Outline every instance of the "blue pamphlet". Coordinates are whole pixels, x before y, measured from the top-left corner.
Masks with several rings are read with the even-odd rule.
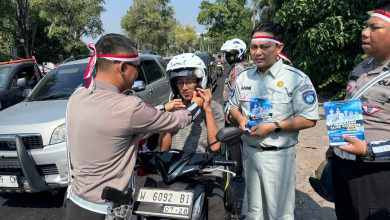
[[[247,126],[248,130],[249,129],[259,123],[272,123],[273,106],[271,102],[267,99],[261,99],[255,98],[250,101],[249,118],[249,120]]]
[[[354,99],[352,100],[326,102],[324,105],[325,116],[326,120],[326,124],[330,146],[336,147],[349,144],[341,136],[346,135],[357,138],[361,140],[365,140],[363,123],[362,106],[360,99]]]

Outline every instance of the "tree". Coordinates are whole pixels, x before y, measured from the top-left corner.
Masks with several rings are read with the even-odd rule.
[[[31,0],[33,6],[40,9],[39,14],[40,17],[50,22],[47,33],[49,37],[56,37],[64,46],[65,51],[70,53],[73,51],[75,52],[80,50],[80,47],[85,47],[85,44],[81,41],[81,37],[86,36],[90,36],[95,37],[103,33],[102,23],[100,16],[104,9],[103,4],[105,0],[49,0],[51,1],[43,0]]]
[[[369,15],[366,13],[371,9],[372,5],[370,0],[325,0],[289,0],[283,4],[276,17],[284,26],[286,35],[284,39],[285,47],[284,51],[292,58],[293,64],[309,75],[314,84],[319,87],[320,91],[326,91],[332,94],[338,94],[333,98],[341,98],[343,95],[342,91],[346,83],[348,73],[352,70],[353,67],[361,58],[362,51],[360,45],[361,43],[360,34]]]
[[[176,22],[173,16],[174,12],[172,7],[168,6],[169,0],[133,0],[133,4],[121,21],[121,26],[125,31],[127,36],[134,41],[135,41],[140,49],[149,50],[156,50],[161,53],[169,47],[169,39],[172,34],[176,24]]]
[[[255,0],[256,3],[257,1],[257,9],[259,10],[260,16],[260,20],[270,20],[275,18],[276,14],[277,11],[281,8],[282,4],[285,1],[281,0]]]
[[[239,38],[245,41],[248,41],[252,28],[250,17],[251,17],[251,11],[246,5],[246,0],[216,0],[215,4],[207,1],[202,1],[200,7],[201,10],[199,14],[197,19],[200,24],[205,25],[207,30],[206,37],[212,38],[214,42],[212,46],[214,51],[219,51],[220,47],[224,41],[233,38]]]
[[[0,26],[2,30],[0,36],[7,42],[3,42],[3,47],[8,47],[10,48],[12,44],[22,44],[24,57],[31,57],[32,50],[33,48],[37,24],[36,21],[38,14],[36,9],[31,7],[29,0],[3,0],[0,4],[0,9],[2,12],[2,18],[0,18],[1,24]],[[6,51],[11,52],[9,49]]]
[[[194,26],[188,25],[183,26],[179,24],[177,24],[175,29],[174,36],[176,48],[181,52],[185,51],[186,52],[193,52],[189,50],[194,48],[197,37]]]

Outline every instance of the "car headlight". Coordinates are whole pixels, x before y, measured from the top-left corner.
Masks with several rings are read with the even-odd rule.
[[[66,124],[63,124],[54,129],[54,130],[51,137],[50,141],[50,145],[59,143],[67,141],[66,140]]]

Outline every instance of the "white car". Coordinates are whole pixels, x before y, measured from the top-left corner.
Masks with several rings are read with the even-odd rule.
[[[50,190],[67,186],[67,167],[65,117],[66,108],[69,96],[79,87],[84,86],[86,82],[83,77],[89,58],[65,63],[53,70],[43,78],[24,101],[0,112],[0,191],[7,191],[11,192],[20,191],[34,192]],[[147,54],[140,54],[139,76],[133,88],[141,98],[151,105],[158,105],[167,102],[171,90],[165,71],[165,64],[159,56]]]

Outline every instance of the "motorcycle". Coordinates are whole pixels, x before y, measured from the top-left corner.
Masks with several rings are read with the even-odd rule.
[[[217,62],[217,75],[218,77],[223,75],[224,71],[224,67],[222,63],[221,62]]]
[[[135,183],[130,184],[132,189],[128,191],[123,192],[107,187],[103,191],[102,198],[115,204],[112,210],[108,211],[115,216],[107,219],[189,219],[198,220],[207,219],[208,206],[207,202],[208,180],[211,176],[209,174],[215,172],[220,172],[227,173],[234,177],[235,173],[229,170],[227,167],[236,165],[236,161],[228,160],[220,154],[204,152],[206,153],[190,153],[178,150],[171,150],[164,152],[148,152],[144,153],[139,156],[140,166],[144,172],[149,173],[142,187],[135,187]],[[222,143],[226,143],[239,138],[242,132],[238,127],[228,127],[220,130],[215,137]],[[225,219],[234,219],[235,214],[230,212],[233,210],[227,210]],[[237,215],[238,219],[243,217]]]

